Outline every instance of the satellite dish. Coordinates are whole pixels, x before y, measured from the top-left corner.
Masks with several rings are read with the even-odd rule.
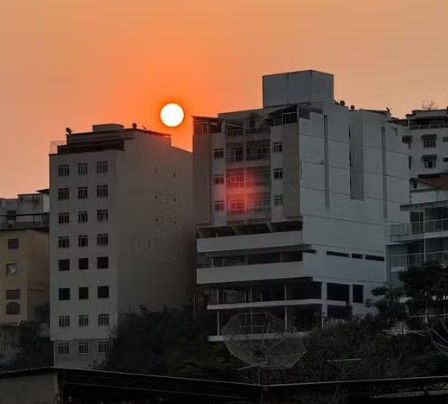
[[[249,367],[257,367],[263,369],[287,369],[293,367],[300,358],[304,355],[306,351],[301,338],[296,328],[286,324],[281,320],[267,312],[260,312],[256,313],[240,313],[233,316],[222,329],[225,345],[231,354],[249,365]]]
[[[71,128],[67,127],[66,126],[66,130],[67,134],[72,134],[72,132]]]

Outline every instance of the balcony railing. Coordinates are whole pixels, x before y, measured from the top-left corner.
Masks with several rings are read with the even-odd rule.
[[[390,233],[391,241],[399,237],[419,234],[426,233],[448,231],[448,219],[439,219],[435,220],[429,220],[425,221],[408,223],[392,225],[390,227]]]
[[[417,253],[413,254],[409,254],[391,255],[391,267],[408,267],[416,265],[421,265],[427,262],[435,261],[442,263],[448,263],[448,251],[436,251],[438,252]]]
[[[433,123],[418,125],[412,125],[412,123],[409,127],[410,130],[427,129],[440,128],[444,128],[448,127],[448,120],[447,122],[443,122]]]
[[[226,132],[226,136],[228,137],[232,137],[241,136],[244,134],[260,134],[269,133],[270,131],[270,127],[268,126],[263,126],[259,127],[249,127],[244,129],[242,128],[227,128]]]

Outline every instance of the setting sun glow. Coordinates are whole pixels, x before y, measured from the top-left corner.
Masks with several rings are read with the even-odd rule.
[[[164,106],[161,110],[160,115],[161,120],[166,126],[170,127],[174,127],[179,126],[182,122],[184,118],[184,112],[181,106],[177,104],[173,103],[169,103]]]

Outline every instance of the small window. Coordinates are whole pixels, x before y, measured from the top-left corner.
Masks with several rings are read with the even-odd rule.
[[[70,353],[70,347],[69,343],[60,343],[57,345],[57,349],[58,355],[69,355]]]
[[[58,247],[61,248],[69,248],[70,246],[70,238],[67,236],[62,236],[58,237]]]
[[[87,300],[89,297],[89,288],[87,287],[79,287],[78,290],[78,296],[79,300]]]
[[[443,162],[448,162],[448,157],[444,157],[443,160]]]
[[[424,168],[431,169],[435,169],[436,167],[436,160],[425,159],[424,161],[423,159],[424,164]]]
[[[97,193],[97,197],[104,198],[104,197],[108,197],[108,185],[98,185],[96,188]]]
[[[108,162],[104,161],[100,161],[102,162],[97,162],[96,165],[97,173],[99,174],[103,174],[108,172]]]
[[[353,302],[358,303],[362,303],[364,302],[363,295],[363,285],[352,285],[353,298]]]
[[[89,268],[89,258],[78,258],[78,269],[81,270],[88,270]]]
[[[78,246],[81,247],[87,247],[88,245],[88,236],[84,234],[85,235],[79,235],[78,238]]]
[[[346,253],[331,251],[326,251],[326,255],[332,256],[343,257],[349,257],[349,255],[350,254]]]
[[[352,258],[359,259],[363,259],[363,255],[362,254],[352,253],[351,256]]]
[[[365,259],[368,260],[380,261],[384,261],[386,259],[382,256],[370,255],[365,255]]]
[[[408,167],[410,171],[412,167],[412,156],[408,156]]]
[[[283,169],[279,168],[275,169],[274,170],[274,179],[282,179],[283,177]]]
[[[332,283],[328,283],[327,286],[327,299],[330,300],[339,301],[343,301],[348,302],[349,300],[349,285],[340,284]]]
[[[87,199],[88,197],[88,187],[84,186],[80,187],[78,187],[78,199]]]
[[[443,138],[443,142],[448,142],[448,136],[444,136]]]
[[[98,349],[98,353],[108,353],[109,351],[110,345],[108,341],[101,341],[103,342],[98,342],[97,349]]]
[[[97,296],[99,299],[102,298],[109,298],[109,287],[107,286],[98,286],[97,289]]]
[[[65,164],[58,166],[58,176],[62,177],[65,176],[69,176],[70,174],[69,165]]]
[[[78,321],[79,327],[88,327],[89,325],[89,316],[87,315],[79,315],[78,317]]]
[[[214,183],[215,185],[219,185],[224,184],[224,175],[222,174],[216,174],[218,175],[214,175]]]
[[[69,212],[63,212],[58,214],[58,223],[61,224],[69,224],[70,222],[70,217]]]
[[[105,256],[106,257],[97,257],[97,268],[100,269],[108,269],[109,267],[109,257]]]
[[[280,142],[274,142],[273,145],[273,153],[282,153],[282,143]]]
[[[70,300],[70,288],[59,288],[59,300],[61,301],[65,301]]]
[[[81,342],[79,343],[78,344],[78,354],[88,354],[89,352],[89,344],[86,342]]]
[[[6,305],[6,310],[5,310],[7,315],[16,315],[20,314],[20,304],[16,302],[11,302],[7,304]]]
[[[408,148],[411,148],[412,138],[412,136],[402,136],[402,142],[408,146]]]
[[[83,176],[88,174],[88,164],[86,163],[78,163],[78,175]]]
[[[223,200],[219,200],[214,202],[214,210],[217,211],[224,211],[225,207],[224,202]]]
[[[70,259],[60,259],[58,262],[59,271],[69,271],[70,269]]]
[[[19,247],[19,239],[17,238],[11,238],[9,239],[8,240],[8,249],[18,249]]]
[[[70,327],[70,316],[59,316],[59,327],[61,328],[65,328]]]
[[[214,159],[219,159],[224,158],[224,149],[222,148],[216,148],[218,149],[214,149],[213,154]]]
[[[422,136],[423,143],[423,147],[426,148],[435,148],[436,146],[436,135],[426,135]]]
[[[7,276],[16,275],[17,273],[17,264],[15,263],[7,263],[6,266],[6,274]]]
[[[79,211],[78,214],[78,222],[81,223],[87,223],[88,221],[88,212],[86,211]]]
[[[279,205],[283,205],[283,195],[275,195],[274,200],[274,205],[278,206]]]
[[[59,188],[58,191],[58,200],[65,200],[69,199],[69,188]]]
[[[102,210],[97,210],[97,221],[108,221],[108,210],[106,209],[100,209]]]
[[[99,314],[98,317],[98,326],[109,326],[109,314]]]
[[[107,246],[108,244],[108,233],[100,233],[102,234],[97,234],[97,245],[100,246]]]
[[[6,290],[6,300],[20,300],[21,296],[21,290],[19,289],[8,289],[10,290]]]

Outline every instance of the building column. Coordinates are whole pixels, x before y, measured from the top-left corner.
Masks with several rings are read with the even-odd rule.
[[[216,313],[216,318],[217,330],[216,335],[220,335],[220,313],[218,310]]]
[[[321,286],[321,298],[322,302],[321,307],[321,327],[325,326],[324,325],[325,319],[327,318],[328,314],[327,292],[327,283],[322,281]]]

